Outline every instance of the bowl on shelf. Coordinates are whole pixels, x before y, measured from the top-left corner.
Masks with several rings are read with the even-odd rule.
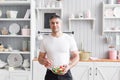
[[[7,18],[17,18],[17,15],[18,11],[15,11],[11,10],[6,12]]]
[[[0,60],[0,68],[3,68],[8,64],[4,62],[5,61]]]

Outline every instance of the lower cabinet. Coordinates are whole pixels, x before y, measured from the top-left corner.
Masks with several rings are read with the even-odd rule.
[[[73,75],[73,80],[120,80],[120,62],[79,62],[76,66],[71,69],[72,77]],[[46,68],[38,63],[37,61],[33,61],[33,80],[44,80],[45,75],[46,71]]]
[[[30,80],[30,72],[28,71],[29,72],[25,71],[21,72],[23,71],[19,72],[10,72],[10,79],[8,80]]]
[[[33,80],[46,80],[44,79],[46,72],[46,68],[42,65],[37,62],[39,61],[33,61]]]
[[[71,73],[73,77],[73,80],[92,80],[93,76],[92,78],[93,74],[92,75],[93,71],[93,66],[92,62],[79,62],[76,66],[71,69]]]
[[[0,69],[0,80],[9,80],[9,72],[6,70]]]
[[[30,78],[30,72],[28,71],[11,71],[0,69],[0,80],[33,80],[31,79]]]

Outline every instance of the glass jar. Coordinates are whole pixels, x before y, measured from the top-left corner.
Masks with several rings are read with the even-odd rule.
[[[110,47],[109,48],[109,52],[108,50],[109,55],[109,59],[113,59],[111,60],[115,59],[113,60],[117,59],[117,50],[112,46]]]

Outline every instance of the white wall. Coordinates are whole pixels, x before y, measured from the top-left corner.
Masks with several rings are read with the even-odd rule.
[[[72,21],[71,26],[72,24],[72,26],[71,30],[75,32],[74,37],[75,35],[75,39],[77,42],[78,47],[80,50],[80,45],[82,41],[83,46],[86,51],[92,52],[92,56],[102,58],[107,58],[108,56],[107,49],[108,51],[108,44],[106,44],[104,40],[104,36],[101,35],[102,31],[102,1],[106,1],[104,0],[62,0],[63,2],[63,23],[64,21],[63,31],[69,31],[68,19],[69,15],[74,14],[76,15],[89,9],[90,10],[91,10],[92,17],[96,18],[95,24],[95,28],[94,32],[91,28],[92,26],[91,22],[87,21]]]

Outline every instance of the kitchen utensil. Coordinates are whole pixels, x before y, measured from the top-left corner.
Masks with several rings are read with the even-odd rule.
[[[17,53],[15,54],[10,54],[7,59],[7,61],[10,67],[20,67],[22,65],[23,59],[21,55]]]
[[[12,35],[16,35],[20,30],[20,26],[16,23],[13,23],[12,24],[11,23],[9,27],[9,31]]]
[[[109,47],[109,52],[108,50],[109,55],[109,59],[117,59],[117,49],[116,51],[114,47]]]
[[[113,40],[112,36],[110,36],[110,34],[106,36],[106,42],[109,44],[111,44]]]
[[[7,18],[17,18],[17,15],[18,11],[11,11],[13,10],[9,11],[6,12]]]
[[[113,11],[110,7],[110,9],[106,9],[104,15],[106,17],[113,17]]]
[[[120,17],[120,7],[115,7],[114,9],[114,13],[115,17]]]
[[[28,68],[30,65],[29,60],[28,59],[24,59],[22,67],[23,65],[24,68]]]
[[[2,68],[6,66],[7,64],[7,63],[1,60],[0,61],[0,68]]]

